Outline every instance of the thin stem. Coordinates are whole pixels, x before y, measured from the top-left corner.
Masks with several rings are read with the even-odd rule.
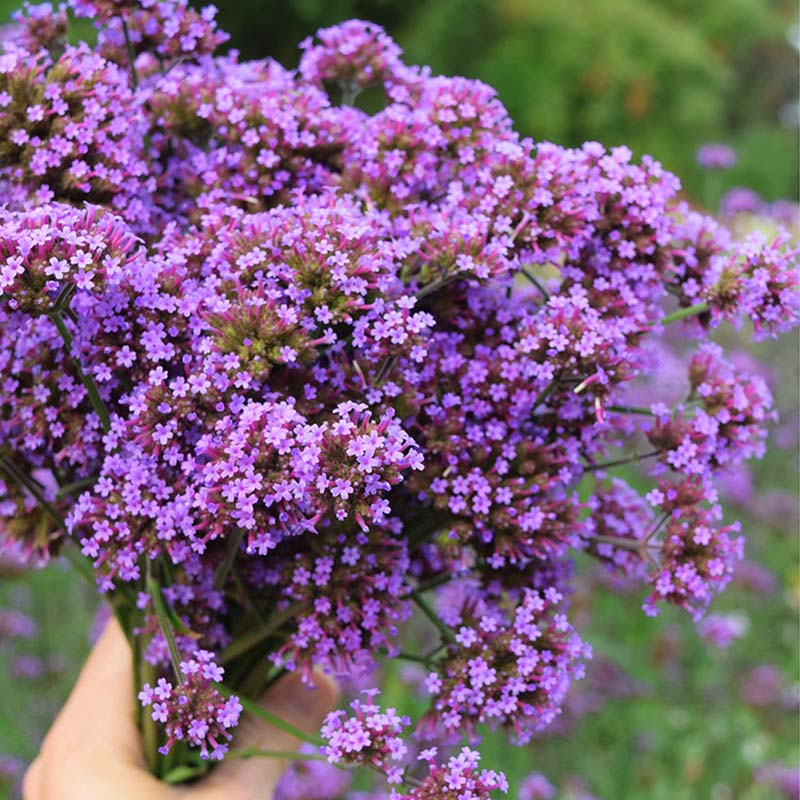
[[[231,758],[247,759],[255,757],[260,757],[289,760],[298,762],[303,761],[318,761],[330,763],[326,755],[318,754],[310,754],[291,751],[285,751],[254,748],[232,749],[226,754],[226,758]],[[402,782],[406,785],[417,788],[422,785],[417,779],[405,776]],[[347,771],[358,765],[334,763],[330,765],[342,771]],[[386,777],[387,773],[375,764],[368,763],[363,765]]]
[[[48,315],[57,328],[66,347],[67,352],[88,394],[93,407],[99,418],[104,431],[108,432],[110,428],[110,417],[94,380],[83,371],[78,360],[72,353],[72,337],[64,321],[61,309],[57,307],[50,311]]]
[[[269,620],[265,625],[254,628],[246,635],[238,639],[221,652],[218,663],[224,665],[261,643],[297,614],[306,606],[302,603],[295,603]]]
[[[213,587],[218,590],[223,587],[229,573],[232,568],[236,557],[239,551],[244,534],[244,528],[237,527],[229,540],[225,560],[218,567],[214,576]]]
[[[135,53],[130,36],[129,29],[125,17],[121,16],[122,25],[128,58],[131,77],[132,87],[135,91],[138,87],[138,77],[135,66]]]
[[[65,485],[60,487],[56,495],[59,500],[64,497],[81,491],[86,488],[90,487],[96,483],[98,479],[98,476],[91,476]]]
[[[546,301],[550,299],[550,295],[544,287],[540,282],[533,274],[528,272],[525,268],[521,268],[522,273],[538,290],[542,295]]]
[[[643,541],[646,545],[658,532],[662,527],[666,521],[670,518],[671,514],[669,512],[665,512],[652,529],[645,537]]]
[[[341,87],[341,106],[355,106],[355,101],[361,92],[361,88],[354,81],[348,81],[343,85]]]
[[[226,755],[226,758],[231,758],[247,759],[255,757],[260,757],[280,759],[295,761],[318,761],[327,762],[327,757],[321,754],[308,753],[304,753],[293,751],[288,751],[254,748],[243,748],[230,750]]]
[[[453,576],[448,574],[443,574],[425,583],[420,584],[414,591],[416,593],[423,593],[438,587],[449,582]]]
[[[449,276],[443,276],[422,287],[416,294],[416,299],[421,299],[437,291],[446,285],[451,282],[452,278]]]
[[[255,616],[258,622],[266,625],[266,621],[257,608],[247,588],[243,582],[238,570],[234,565],[231,569],[231,576],[233,577],[234,583],[241,596],[240,601],[244,607],[246,607],[248,612]]]
[[[0,457],[0,468],[4,469],[10,475],[23,487],[31,494],[40,506],[60,529],[66,530],[66,525],[63,517],[52,504],[48,502],[44,496],[43,487],[33,478],[20,469],[8,457]]]
[[[598,471],[639,461],[660,455],[660,451],[654,451],[644,454],[637,454],[605,463],[585,465],[583,470],[586,472]]]
[[[650,416],[654,416],[651,410],[645,407],[613,405],[606,408],[610,411],[617,413],[623,413]]]
[[[412,599],[419,608],[438,629],[444,638],[451,643],[455,643],[455,636],[452,630],[443,622],[424,598],[416,592],[412,594]]]
[[[555,388],[559,384],[560,380],[557,376],[542,390],[536,398],[532,407],[532,414],[535,414],[538,408]]]
[[[166,641],[174,673],[178,683],[182,683],[181,659],[171,624],[168,617],[163,598],[161,588],[156,578],[151,575],[150,561],[147,560],[147,585],[153,601],[154,609],[161,631]]]
[[[401,650],[396,657],[399,659],[421,664],[427,667],[431,666],[428,656],[409,653]]]
[[[61,550],[61,554],[68,560],[74,569],[88,581],[94,587],[96,587],[96,575],[88,559],[77,548],[77,543],[73,546],[71,538],[68,545]]]
[[[621,549],[625,549],[641,553],[649,549],[660,549],[660,545],[654,544],[648,544],[646,540],[635,540],[609,535],[593,534],[587,538],[595,542],[609,544]]]
[[[213,684],[224,696],[229,697],[235,694],[245,711],[263,720],[298,739],[309,744],[319,747],[325,744],[320,737],[308,734],[252,701],[234,692],[222,683]]]
[[[689,317],[698,315],[708,310],[710,306],[705,302],[701,302],[688,307],[679,309],[661,319],[661,324],[666,325]]]

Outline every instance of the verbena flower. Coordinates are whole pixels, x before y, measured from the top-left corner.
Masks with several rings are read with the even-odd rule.
[[[744,368],[706,340],[717,324],[750,322],[757,339],[782,333],[798,323],[797,248],[785,234],[741,240],[679,198],[680,181],[653,159],[591,142],[572,148],[521,138],[491,86],[403,64],[399,47],[376,25],[350,20],[304,41],[299,71],[213,52],[224,39],[210,7],[195,11],[182,0],[71,0],[68,9],[95,20],[97,46],[64,44],[65,9],[30,5],[6,38],[0,66],[0,535],[24,555],[42,559],[71,539],[91,562],[99,589],[129,602],[140,654],[158,674],[141,695],[171,745],[181,740],[212,759],[221,757],[242,707],[213,686],[223,677],[220,662],[255,687],[257,658],[313,682],[315,665],[368,687],[381,658],[409,657],[425,665],[430,702],[416,731],[446,741],[500,726],[523,744],[557,717],[589,651],[559,607],[577,586],[573,555],[586,550],[617,576],[603,585],[622,590],[632,578],[648,584],[647,612],[668,601],[698,618],[730,579],[743,550],[736,523],[724,524],[715,481],[763,451],[773,403],[757,364]],[[468,748],[448,758],[426,749],[427,778],[415,780],[406,738],[414,723],[377,705],[372,692],[326,722],[328,756],[380,768],[390,777],[392,798],[487,800],[508,785]],[[403,640],[417,604],[441,639],[429,653],[406,653]],[[662,323],[684,315],[684,333],[701,341],[684,368]],[[643,497],[610,471],[640,460],[654,480]],[[383,88],[383,105],[372,114],[353,105],[360,91]],[[142,583],[148,575],[161,583],[162,610]],[[185,655],[174,674],[169,640]],[[725,638],[712,616],[706,635]]]
[[[370,690],[364,693],[366,700],[356,699],[350,703],[351,713],[339,710],[330,713],[323,722],[321,734],[325,742],[321,750],[331,764],[368,764],[385,773],[390,784],[401,783],[408,748],[401,735],[410,722],[410,718],[402,716],[393,708],[382,709],[373,699],[380,693],[376,690]]]
[[[714,170],[728,169],[732,167],[736,164],[737,159],[735,151],[729,146],[719,143],[708,143],[701,146],[696,153],[696,159],[699,165],[707,169]]]
[[[229,730],[237,725],[243,707],[235,696],[224,697],[214,688],[213,683],[221,681],[224,671],[214,662],[212,653],[202,650],[196,650],[191,657],[180,663],[180,682],[176,685],[161,677],[153,687],[146,682],[138,696],[144,707],[148,708],[153,720],[165,724],[167,743],[159,748],[161,753],[167,755],[175,741],[184,741],[199,748],[202,757],[221,761],[227,751],[231,735]]]
[[[427,688],[433,697],[433,710],[427,719],[428,726],[440,726],[446,731],[474,732],[476,722],[487,723],[490,727],[505,726],[519,743],[527,743],[534,732],[547,726],[558,714],[572,677],[579,678],[584,673],[579,659],[591,656],[591,649],[581,641],[564,616],[553,609],[563,599],[553,588],[542,592],[528,590],[518,605],[509,612],[490,607],[481,614],[466,607],[462,610],[454,639],[438,669],[428,675]]]
[[[435,760],[437,753],[436,748],[431,748],[422,752],[419,758],[429,765],[429,774],[423,781],[421,786],[412,790],[408,795],[403,795],[403,800],[489,800],[493,797],[498,797],[498,793],[506,794],[508,790],[508,783],[505,775],[501,772],[479,768],[480,757],[478,752],[465,747],[456,755],[452,756],[442,764],[437,764]]]

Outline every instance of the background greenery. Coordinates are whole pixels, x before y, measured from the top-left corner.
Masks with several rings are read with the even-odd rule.
[[[298,62],[297,42],[317,28],[355,15],[382,23],[405,49],[410,62],[430,64],[435,71],[478,77],[495,86],[523,133],[569,145],[592,139],[653,154],[682,177],[690,198],[713,205],[726,187],[746,184],[770,200],[798,195],[797,54],[789,42],[797,6],[788,0],[477,0],[221,0],[220,25],[233,34],[233,44],[249,57],[270,54],[292,67]],[[675,612],[650,621],[639,609],[641,596],[579,592],[572,602],[583,633],[600,654],[619,667],[636,696],[608,700],[567,733],[542,739],[526,750],[510,749],[500,737],[486,741],[487,762],[508,772],[515,783],[532,770],[542,771],[561,789],[560,798],[579,797],[584,788],[605,800],[739,800],[764,800],[782,795],[753,781],[753,770],[767,761],[798,764],[797,720],[793,704],[799,670],[797,646],[798,573],[796,424],[797,416],[797,339],[760,347],[757,353],[770,364],[784,417],[782,441],[755,470],[757,489],[771,499],[744,507],[733,498],[729,503],[748,535],[748,556],[769,568],[777,580],[775,592],[760,595],[737,584],[722,597],[714,610],[743,610],[749,618],[749,631],[728,650],[718,650],[701,641],[692,622]],[[57,566],[0,584],[0,606],[25,609],[40,625],[40,634],[21,648],[0,648],[0,751],[32,759],[43,732],[66,695],[87,649],[95,598],[71,573]],[[783,701],[753,708],[739,697],[747,670],[765,662],[775,666],[787,688]],[[693,159],[698,145],[717,140],[735,146],[740,162],[711,186]],[[37,657],[45,667],[39,678],[25,682],[11,675],[20,653]],[[397,673],[389,683],[387,701],[407,707],[413,694]],[[587,588],[596,580],[587,564],[581,566]],[[0,0],[0,21],[17,3]]]

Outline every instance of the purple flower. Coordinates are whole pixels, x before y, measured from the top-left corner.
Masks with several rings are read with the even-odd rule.
[[[156,689],[145,683],[138,697],[144,707],[152,707],[151,715],[154,720],[165,724],[168,742],[159,750],[165,755],[177,740],[199,747],[202,758],[221,760],[228,749],[227,742],[232,738],[229,729],[235,727],[243,708],[235,696],[224,698],[213,685],[212,680],[221,680],[223,672],[214,662],[211,652],[196,649],[190,658],[181,663],[180,682],[175,686],[161,678]]]
[[[429,734],[439,728],[447,732],[456,730],[474,734],[476,721],[495,727],[503,724],[518,743],[527,743],[534,732],[547,726],[559,713],[571,680],[582,676],[583,668],[580,659],[591,656],[591,649],[584,644],[563,615],[554,609],[562,598],[555,589],[547,589],[542,593],[528,590],[512,613],[491,607],[479,616],[467,606],[463,609],[454,642],[450,644],[441,663],[427,681],[427,687],[434,699],[432,711],[427,715],[424,728]]]
[[[718,169],[720,170],[729,169],[735,165],[737,160],[735,151],[730,147],[724,144],[718,143],[708,143],[701,146],[696,153],[696,159],[698,164],[707,169]]]
[[[520,786],[518,796],[518,800],[551,800],[556,797],[556,789],[548,780],[545,776],[537,773],[533,773],[525,778]]]

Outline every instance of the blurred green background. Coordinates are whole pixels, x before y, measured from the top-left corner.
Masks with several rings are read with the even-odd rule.
[[[406,51],[407,62],[431,65],[434,71],[480,78],[495,86],[523,134],[572,146],[591,139],[652,154],[682,177],[689,198],[713,208],[725,189],[747,185],[768,200],[798,196],[797,7],[792,0],[462,0],[224,0],[220,4],[220,26],[233,34],[232,45],[249,58],[271,54],[289,67],[298,64],[298,42],[318,28],[354,16],[381,22]],[[578,625],[600,656],[584,690],[583,716],[574,726],[519,751],[492,737],[485,744],[487,765],[506,770],[513,780],[511,798],[524,774],[541,770],[559,787],[559,798],[601,797],[605,800],[762,800],[791,796],[753,774],[773,761],[794,769],[798,763],[797,691],[798,679],[798,470],[797,465],[798,341],[792,337],[758,347],[756,353],[769,365],[783,418],[768,458],[754,469],[755,493],[735,488],[727,502],[733,517],[743,519],[749,559],[765,570],[761,587],[739,579],[713,609],[741,613],[747,620],[747,633],[728,649],[715,649],[700,639],[693,623],[675,611],[651,621],[640,610],[640,592],[627,596],[601,590],[588,595],[599,579],[587,563],[573,605]],[[0,607],[20,608],[38,622],[39,634],[28,641],[0,645],[0,784],[4,752],[28,761],[35,754],[40,738],[67,693],[85,653],[96,599],[73,575],[57,566],[0,583]],[[696,148],[709,140],[733,146],[739,158],[734,169],[710,176],[695,165]],[[388,687],[386,701],[407,707],[413,694],[397,674]],[[0,20],[18,4],[0,0]],[[753,703],[752,688],[763,688],[763,696]]]

